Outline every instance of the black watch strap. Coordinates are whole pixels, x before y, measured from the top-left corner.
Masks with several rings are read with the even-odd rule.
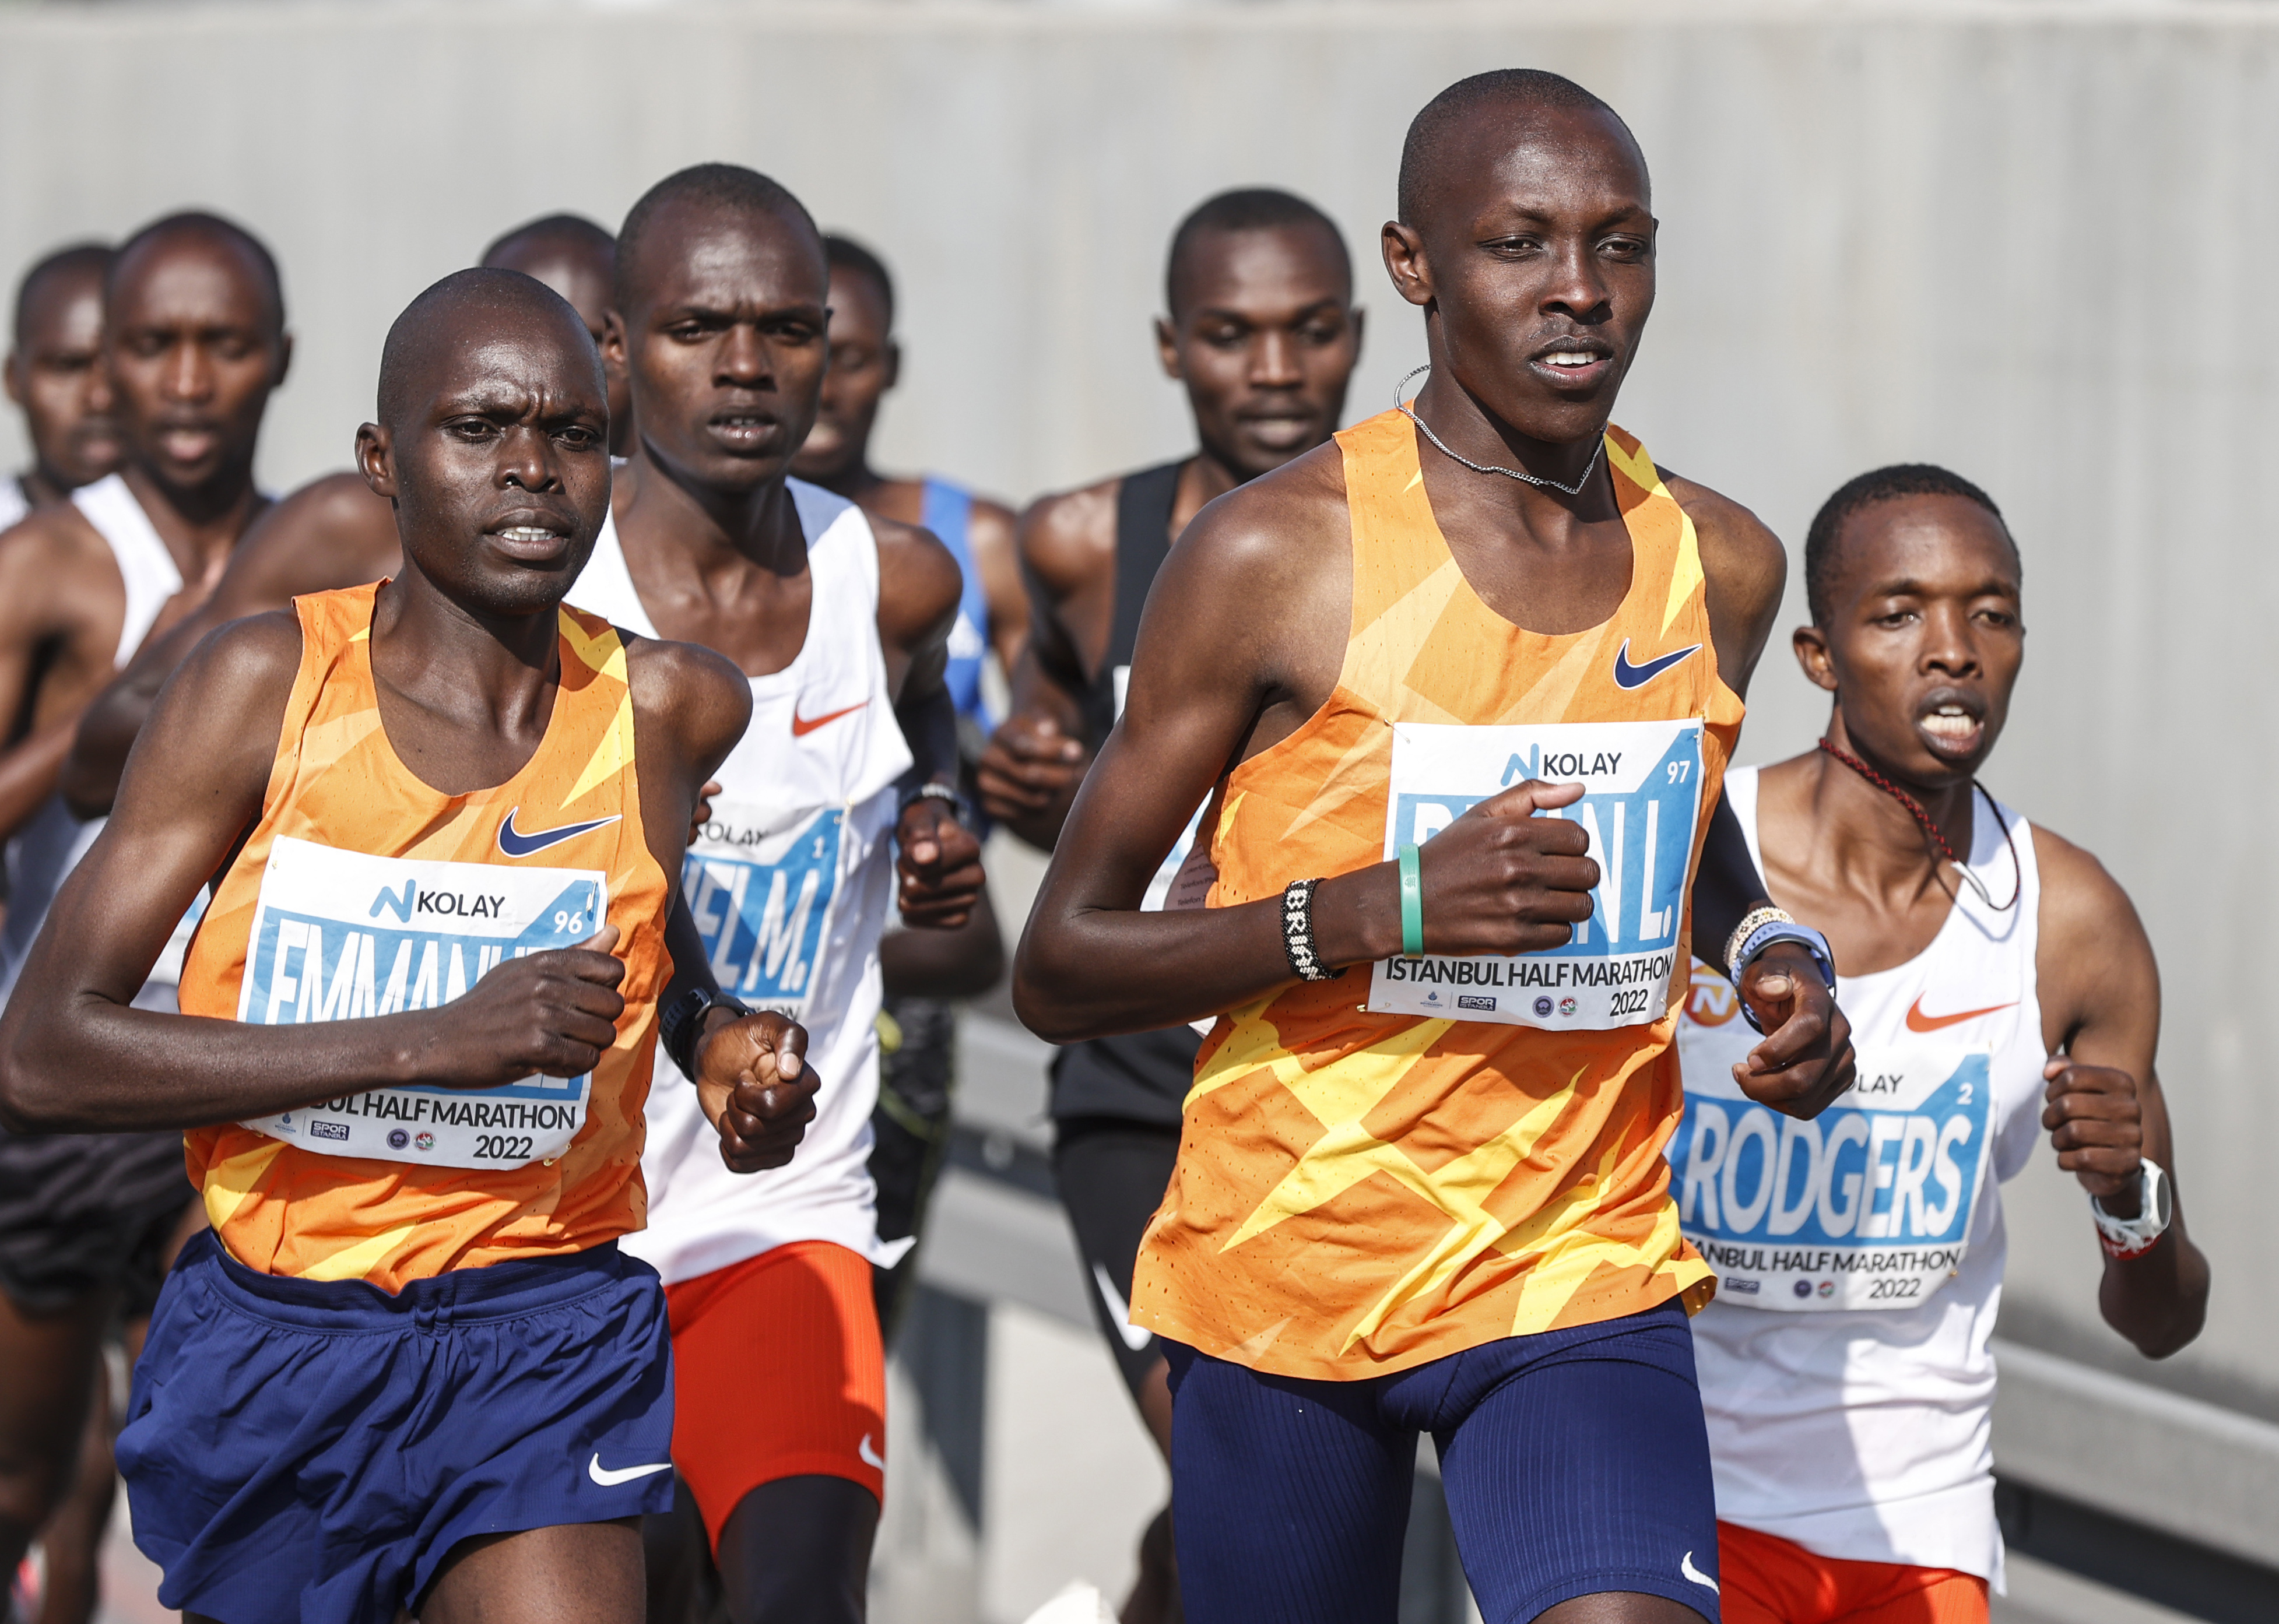
[[[715,1007],[728,1007],[740,1015],[755,1013],[739,1000],[701,986],[692,988],[667,1006],[659,1017],[659,1044],[684,1076],[694,1081],[696,1070],[694,1052],[704,1014]]]

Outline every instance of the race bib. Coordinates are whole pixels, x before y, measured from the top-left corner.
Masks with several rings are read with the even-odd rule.
[[[686,858],[682,884],[717,984],[755,1007],[777,1010],[796,1019],[810,997],[826,938],[826,924],[840,882],[845,809],[835,807],[808,813],[780,827],[770,828],[758,810],[722,801]]]
[[[1960,1269],[1983,1179],[1990,1121],[1988,1053],[1927,1045],[1895,1052],[1860,1051],[1857,1087],[1812,1121],[1799,1121],[1747,1099],[1731,1078],[1706,1065],[1688,1067],[1684,1118],[1668,1154],[1682,1230],[1718,1274],[1721,1298],[1747,1306],[1792,1312],[1907,1308],[1929,1298]],[[1704,1015],[1697,984],[1695,1019]]]
[[[504,959],[581,944],[599,931],[606,914],[605,874],[597,871],[377,857],[280,836],[267,860],[250,934],[237,1014],[239,1021],[268,1025],[353,1019],[438,1007],[457,999]],[[318,1153],[453,1167],[513,1167],[559,1156],[584,1124],[590,1084],[590,1074],[569,1078],[539,1076],[487,1090],[420,1085],[369,1090],[242,1124]]]
[[[1530,778],[1585,785],[1580,801],[1541,815],[1580,823],[1601,873],[1592,915],[1564,947],[1517,955],[1395,957],[1373,966],[1369,1006],[1371,1011],[1509,1023],[1553,1030],[1608,1030],[1654,1022],[1665,1013],[1673,971],[1684,951],[1678,941],[1700,792],[1702,724],[1697,719],[1622,723],[1478,726],[1395,724],[1385,855],[1391,860],[1403,845],[1423,845],[1478,802]]]

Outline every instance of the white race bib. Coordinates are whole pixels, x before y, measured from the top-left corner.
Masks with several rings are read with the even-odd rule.
[[[1592,915],[1566,946],[1527,954],[1393,958],[1372,967],[1370,1011],[1515,1024],[1551,1030],[1608,1030],[1654,1022],[1666,1012],[1673,968],[1686,960],[1679,938],[1700,791],[1702,724],[1697,719],[1645,722],[1476,726],[1394,724],[1385,855],[1391,860],[1403,845],[1423,845],[1473,806],[1529,778],[1585,785],[1580,801],[1541,815],[1580,823],[1601,873]]]
[[[826,938],[827,923],[840,885],[845,811],[837,806],[803,814],[786,826],[770,828],[763,813],[734,801],[719,801],[684,862],[683,886],[718,986],[753,1006],[798,1017],[810,996]]]
[[[280,836],[267,860],[251,930],[237,1014],[239,1021],[267,1025],[354,1019],[437,1007],[458,998],[499,962],[534,952],[577,946],[596,933],[606,915],[606,876],[599,871],[379,857]],[[511,1167],[557,1157],[584,1124],[591,1074],[571,1078],[536,1076],[487,1090],[429,1085],[369,1090],[242,1124],[318,1153],[454,1167]]]
[[[1899,1052],[1860,1051],[1857,1087],[1812,1121],[1798,1121],[1747,1099],[1732,1079],[1705,1065],[1689,1069],[1683,1122],[1668,1152],[1682,1230],[1719,1275],[1720,1298],[1740,1306],[1791,1312],[1910,1308],[1935,1293],[1960,1268],[1983,1179],[1989,1127],[1989,1054],[1982,1050],[1913,1045]]]

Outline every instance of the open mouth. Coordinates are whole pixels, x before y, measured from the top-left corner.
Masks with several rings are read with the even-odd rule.
[[[161,427],[155,436],[158,451],[168,460],[183,463],[197,463],[212,455],[219,446],[221,437],[219,430],[208,425],[180,425]]]
[[[1612,370],[1614,356],[1611,348],[1600,340],[1569,338],[1554,341],[1534,355],[1529,364],[1539,375],[1569,385],[1591,385],[1603,379]]]
[[[1967,759],[1979,752],[1986,733],[1984,717],[1964,705],[1952,701],[1938,703],[1918,718],[1918,732],[1934,754],[1950,760]]]
[[[778,421],[771,416],[756,411],[728,411],[717,414],[709,419],[709,426],[717,438],[733,448],[742,449],[757,448],[771,439],[779,428]]]
[[[487,532],[505,554],[525,562],[546,562],[559,556],[565,550],[569,538],[568,530],[551,524],[523,522],[495,526]]]

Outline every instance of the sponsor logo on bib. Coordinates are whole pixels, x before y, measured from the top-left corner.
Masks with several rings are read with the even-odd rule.
[[[1391,859],[1403,845],[1423,846],[1481,801],[1527,778],[1584,784],[1581,801],[1540,815],[1580,823],[1601,875],[1590,919],[1577,925],[1566,946],[1531,954],[1398,957],[1373,966],[1369,1008],[1385,1013],[1438,1015],[1562,1030],[1608,1030],[1654,1022],[1663,1015],[1683,951],[1678,940],[1700,794],[1702,724],[1686,720],[1497,726],[1395,724],[1385,853]]]
[[[241,983],[237,1019],[265,1026],[348,1020],[435,1008],[457,1000],[500,963],[533,952],[576,946],[596,932],[605,915],[606,877],[599,871],[380,857],[280,836],[265,864]],[[413,1147],[429,1162],[458,1167],[518,1166],[560,1153],[584,1123],[590,1077],[534,1076],[494,1088],[464,1089],[436,1084],[359,1091],[323,1103],[296,1122],[293,1112],[249,1121],[244,1125],[322,1153],[395,1161]]]

